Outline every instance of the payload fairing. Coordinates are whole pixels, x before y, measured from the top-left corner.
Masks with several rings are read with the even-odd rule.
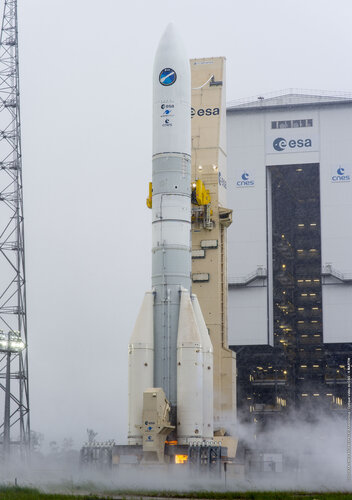
[[[143,393],[149,388],[162,388],[171,407],[170,417],[171,425],[175,428],[173,438],[182,444],[213,438],[213,351],[207,328],[196,296],[191,293],[191,91],[190,64],[182,44],[172,24],[167,27],[159,44],[154,61],[153,78],[153,144],[152,203],[152,290],[146,293],[129,345],[129,444],[144,444],[144,440],[152,439],[153,422],[143,421]]]

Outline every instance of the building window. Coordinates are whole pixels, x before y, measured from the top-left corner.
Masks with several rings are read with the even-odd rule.
[[[291,128],[292,125],[290,120],[285,120],[287,121],[279,121],[278,124],[278,128],[280,129]]]
[[[290,120],[272,121],[271,124],[271,128],[274,129],[294,128],[311,127],[313,126],[313,120],[311,119],[297,119],[295,120]]]

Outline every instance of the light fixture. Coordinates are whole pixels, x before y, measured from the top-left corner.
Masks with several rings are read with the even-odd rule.
[[[0,352],[10,352],[15,353],[23,351],[26,346],[22,339],[19,331],[10,331],[6,333],[0,330]]]

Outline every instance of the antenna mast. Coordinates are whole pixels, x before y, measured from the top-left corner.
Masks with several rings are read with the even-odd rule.
[[[30,434],[28,375],[27,334],[24,246],[23,197],[20,111],[18,40],[17,11],[17,0],[5,0],[0,39],[0,458],[8,460],[10,454],[19,453],[23,456],[29,451]]]

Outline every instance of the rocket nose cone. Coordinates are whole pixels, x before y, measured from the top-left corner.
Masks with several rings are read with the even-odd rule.
[[[161,38],[155,55],[153,69],[153,155],[168,152],[180,152],[191,155],[191,88],[190,63],[184,46],[173,24],[168,24]]]
[[[174,23],[169,23],[166,28],[160,40],[156,54],[166,51],[174,51],[176,50],[186,56],[186,52],[181,38],[179,35]]]
[[[177,37],[177,30],[175,24],[172,22],[170,22],[167,26],[164,32],[163,31],[162,39],[164,36],[171,37]]]
[[[167,40],[175,39],[179,38],[174,22],[173,24],[172,22],[168,24],[164,31],[160,40],[160,43]]]

